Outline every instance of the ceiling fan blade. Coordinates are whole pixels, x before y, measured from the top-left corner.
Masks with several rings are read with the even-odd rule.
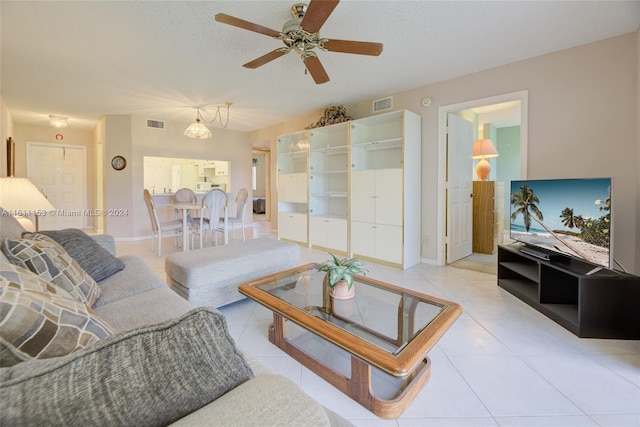
[[[280,32],[257,24],[228,15],[221,13],[215,15],[215,20],[223,23],[241,28],[263,34],[269,36],[277,38],[280,36]]]
[[[285,49],[279,48],[260,57],[243,65],[243,67],[248,68],[254,69],[259,67],[269,62],[282,56],[289,51]]]
[[[330,80],[325,70],[317,56],[309,56],[303,59],[305,66],[311,75],[314,80],[316,84],[320,84],[328,82]]]
[[[314,33],[318,32],[339,2],[339,0],[311,0],[308,6],[300,25],[306,32]]]
[[[323,42],[322,48],[327,51],[376,56],[380,55],[383,49],[383,44],[379,43],[343,40],[330,39]]]

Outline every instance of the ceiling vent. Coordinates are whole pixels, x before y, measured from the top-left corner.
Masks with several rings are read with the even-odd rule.
[[[165,128],[165,122],[156,120],[152,120],[148,119],[147,122],[147,126],[148,128],[163,129]]]
[[[373,101],[372,106],[372,110],[374,113],[378,112],[391,110],[393,107],[393,99],[392,97],[388,97],[386,98],[385,98]]]

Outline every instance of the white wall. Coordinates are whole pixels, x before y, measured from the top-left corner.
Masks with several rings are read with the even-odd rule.
[[[212,127],[213,139],[195,140],[182,135],[189,123],[165,122],[165,130],[146,128],[146,118],[133,116],[106,116],[105,170],[106,184],[106,209],[127,209],[130,215],[124,218],[108,217],[106,231],[119,240],[132,240],[145,238],[151,235],[150,223],[143,199],[143,160],[145,156],[224,160],[230,162],[230,188],[226,190],[235,193],[241,188],[248,188],[251,196],[251,147],[247,142],[246,133]],[[111,158],[116,155],[124,155],[127,159],[127,167],[121,171],[115,171],[110,166]],[[248,203],[247,210],[252,207]],[[247,218],[252,218],[249,212]]]
[[[436,242],[438,209],[445,209],[436,203],[438,190],[438,107],[520,91],[528,90],[528,179],[612,176],[614,181],[613,207],[614,235],[613,256],[630,271],[640,272],[640,246],[638,216],[640,209],[640,180],[638,176],[640,143],[638,125],[639,104],[639,35],[634,33],[554,53],[394,94],[377,94],[375,99],[388,95],[393,95],[394,108],[410,110],[422,115],[422,236],[423,240],[422,257],[435,262],[437,249]],[[251,141],[270,140],[275,154],[274,135],[300,130],[314,120],[308,116],[248,135]],[[349,105],[348,112],[354,119],[372,115],[371,100]],[[432,99],[432,105],[424,109],[420,102],[425,96]],[[276,176],[274,163],[271,176]]]
[[[631,271],[640,272],[640,265],[635,262],[640,243],[635,238],[638,226],[638,159],[639,141],[637,121],[638,113],[638,36],[634,33],[534,58],[393,95],[394,106],[417,112],[423,116],[423,213],[422,232],[428,243],[423,248],[423,258],[436,259],[435,239],[437,210],[442,208],[426,201],[435,200],[437,193],[435,174],[438,169],[438,107],[527,89],[529,95],[528,158],[528,179],[612,176],[614,181],[613,210],[614,232],[614,258]],[[350,107],[349,112],[356,117],[370,112],[370,101]],[[423,108],[419,102],[427,95],[433,100],[431,107]]]

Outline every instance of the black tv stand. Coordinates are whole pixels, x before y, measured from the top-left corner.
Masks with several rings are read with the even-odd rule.
[[[570,257],[562,257],[562,263],[543,259],[525,253],[520,246],[498,246],[498,285],[567,329],[579,337],[592,338],[640,339],[640,311],[637,307],[640,296],[640,277],[603,268],[595,271],[595,265]]]

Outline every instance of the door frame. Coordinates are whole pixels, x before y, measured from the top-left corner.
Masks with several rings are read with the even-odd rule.
[[[31,175],[33,166],[31,164],[31,149],[34,147],[59,148],[80,149],[82,153],[82,173],[83,177],[82,192],[82,209],[86,209],[88,196],[87,191],[87,150],[86,146],[60,143],[51,144],[53,143],[27,141],[26,148],[27,178]],[[88,229],[87,220],[87,216],[83,215],[82,224],[83,229]]]
[[[436,220],[437,224],[436,249],[436,265],[444,267],[446,258],[446,226],[447,214],[446,187],[447,153],[446,149],[447,135],[447,114],[452,112],[512,101],[520,101],[521,106],[520,131],[520,179],[527,179],[528,114],[528,90],[520,91],[466,101],[454,104],[439,106],[438,111],[438,177],[437,204],[438,208]]]
[[[252,155],[257,154],[264,155],[265,165],[264,175],[265,187],[265,221],[270,222],[271,220],[271,177],[270,173],[271,167],[271,154],[270,150],[256,149],[252,147]]]

